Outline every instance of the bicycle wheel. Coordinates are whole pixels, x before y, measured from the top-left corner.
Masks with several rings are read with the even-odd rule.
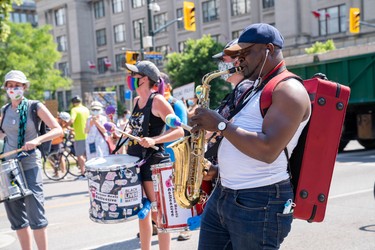
[[[62,179],[67,175],[69,168],[69,163],[66,157],[61,153],[57,152],[53,152],[49,154],[44,162],[43,166],[43,170],[45,174],[49,179],[57,181]]]
[[[78,160],[77,160],[76,156],[75,156],[70,153],[66,156],[68,160],[69,164],[69,173],[74,176],[77,177],[81,176],[81,171],[78,164]]]

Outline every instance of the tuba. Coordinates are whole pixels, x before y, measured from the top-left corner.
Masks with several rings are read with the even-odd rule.
[[[206,196],[201,190],[201,185],[203,180],[204,174],[208,169],[208,161],[204,158],[205,148],[205,137],[206,133],[205,130],[199,130],[198,132],[183,138],[167,146],[173,150],[175,157],[173,180],[174,186],[174,195],[177,203],[180,207],[187,208],[191,208],[199,202],[205,200]],[[198,99],[198,106],[205,108],[209,108],[209,101],[210,81],[222,75],[235,73],[241,71],[242,67],[235,67],[224,71],[216,71],[208,73],[202,78],[202,85],[196,87],[196,95]]]

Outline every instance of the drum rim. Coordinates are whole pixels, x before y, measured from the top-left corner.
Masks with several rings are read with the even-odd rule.
[[[173,164],[175,163],[171,162],[165,162],[167,163],[162,163],[151,165],[151,170],[156,169],[162,168],[169,167],[173,168]]]
[[[129,168],[136,167],[136,162],[139,161],[140,158],[139,157],[123,154],[125,155],[110,155],[102,157],[96,157],[88,161],[89,165],[87,165],[87,161],[85,164],[86,170],[93,171],[105,172],[108,171],[115,171],[123,169],[127,169]],[[94,161],[95,159],[106,158],[112,158],[114,157],[119,157],[117,158],[126,157],[134,158],[134,160],[133,162],[121,163],[113,163],[112,165],[108,166],[103,166],[102,168],[98,168],[97,166],[105,163],[94,165]]]

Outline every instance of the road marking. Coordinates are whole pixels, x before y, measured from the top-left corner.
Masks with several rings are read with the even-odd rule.
[[[332,199],[344,197],[358,194],[370,192],[371,191],[372,193],[373,189],[365,189],[367,190],[363,190],[352,192],[347,193],[338,195],[330,196],[329,199]]]

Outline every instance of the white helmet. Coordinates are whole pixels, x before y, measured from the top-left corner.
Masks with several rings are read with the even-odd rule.
[[[66,122],[69,122],[71,118],[70,114],[66,112],[60,112],[59,114],[59,118]]]

